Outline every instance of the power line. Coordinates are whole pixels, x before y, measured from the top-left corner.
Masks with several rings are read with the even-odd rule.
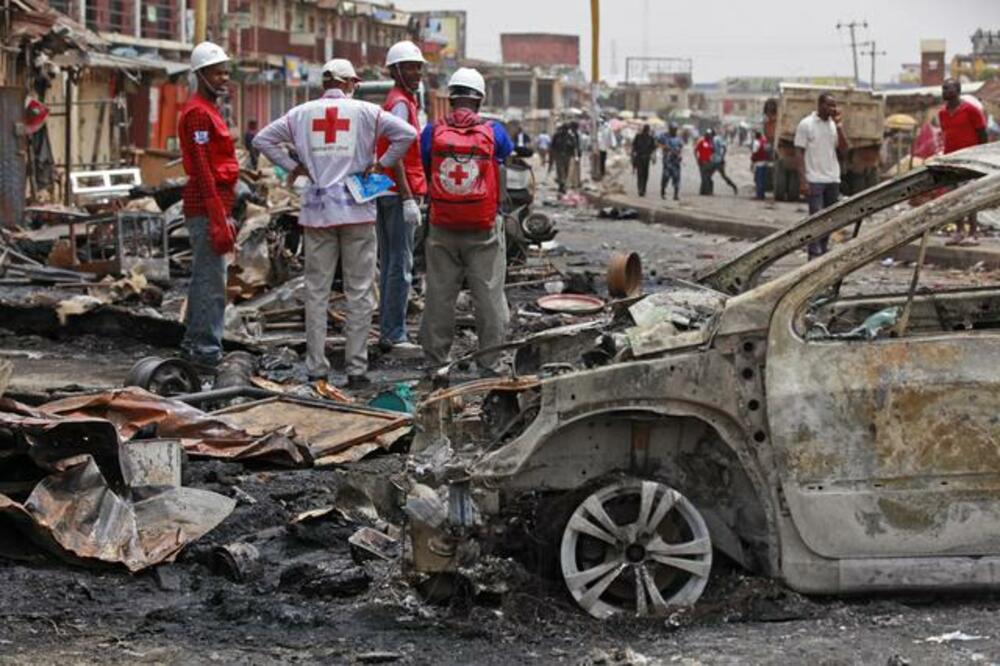
[[[855,29],[858,27],[868,28],[867,20],[863,20],[860,22],[852,20],[850,23],[837,22],[836,29],[848,28],[850,34],[853,62],[855,87],[859,85],[858,55]]]
[[[870,47],[870,50],[863,52],[863,53],[871,58],[871,89],[875,90],[876,62],[876,57],[888,55],[886,51],[876,51],[876,43],[873,39],[872,41],[861,44],[861,46]]]

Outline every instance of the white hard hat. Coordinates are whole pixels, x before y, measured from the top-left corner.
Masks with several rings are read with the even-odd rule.
[[[353,66],[349,60],[340,58],[335,58],[326,62],[322,69],[323,74],[328,74],[334,79],[340,81],[344,81],[349,79],[357,81],[362,80],[357,75]]]
[[[448,83],[448,89],[459,87],[470,89],[478,93],[478,98],[481,99],[485,98],[485,81],[482,75],[476,70],[472,68],[458,68],[451,77]],[[451,97],[459,96],[452,94]]]
[[[226,53],[223,48],[214,43],[207,41],[203,41],[192,49],[190,61],[191,71],[197,71],[203,68],[221,63],[230,61],[229,57]]]
[[[389,48],[386,55],[386,68],[395,64],[405,62],[415,62],[424,63],[426,62],[419,47],[410,41],[406,40],[395,43]]]

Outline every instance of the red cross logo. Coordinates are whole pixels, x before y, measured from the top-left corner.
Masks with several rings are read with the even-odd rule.
[[[323,132],[325,144],[336,143],[337,139],[337,135],[339,131],[346,131],[350,129],[350,119],[339,119],[339,109],[335,106],[331,106],[326,109],[325,118],[317,118],[313,120],[312,129],[315,132]]]
[[[455,168],[451,172],[447,174],[448,177],[454,180],[456,186],[461,186],[466,177],[470,175],[463,169],[461,164],[456,164]]]

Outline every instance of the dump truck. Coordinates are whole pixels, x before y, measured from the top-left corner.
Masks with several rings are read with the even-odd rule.
[[[879,150],[883,139],[884,111],[884,100],[869,90],[858,90],[851,88],[790,84],[783,83],[780,87],[776,133],[774,188],[775,201],[796,201],[799,197],[799,180],[795,164],[794,135],[799,122],[817,108],[819,95],[826,91],[832,93],[837,101],[849,144],[849,150],[841,164],[841,192],[846,195],[852,195],[878,183]]]

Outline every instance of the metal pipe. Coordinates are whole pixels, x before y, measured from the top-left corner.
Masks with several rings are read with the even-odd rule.
[[[925,258],[930,234],[930,230],[926,230],[923,234],[919,248],[918,255],[908,292],[907,300],[896,327],[896,333],[899,338],[905,336],[909,321],[916,290]]]
[[[70,176],[72,160],[71,148],[72,134],[71,128],[72,124],[72,115],[71,111],[73,106],[72,97],[73,86],[72,77],[72,69],[66,70],[66,76],[64,98],[67,110],[64,126],[64,166],[65,164],[63,200],[64,205],[69,206],[71,202],[71,180]]]
[[[195,393],[173,396],[172,399],[191,404],[196,404],[239,397],[248,397],[260,399],[274,396],[279,394],[272,391],[255,387],[238,386],[220,389],[214,389]]]

